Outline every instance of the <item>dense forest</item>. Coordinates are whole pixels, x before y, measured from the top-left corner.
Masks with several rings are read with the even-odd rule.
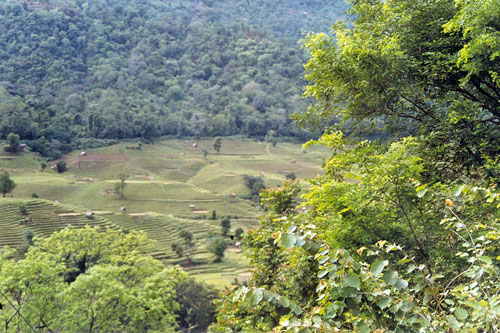
[[[306,57],[297,42],[303,32],[325,30],[345,6],[340,0],[325,5],[318,1],[288,1],[275,3],[271,1],[148,1],[141,2],[117,1],[0,1],[0,135],[3,139],[11,132],[19,134],[33,149],[51,157],[56,157],[76,146],[92,145],[90,138],[103,139],[141,138],[149,140],[165,135],[188,136],[214,136],[243,134],[251,137],[278,136],[307,136],[290,121],[290,115],[307,109],[307,102],[302,99],[303,67]]]

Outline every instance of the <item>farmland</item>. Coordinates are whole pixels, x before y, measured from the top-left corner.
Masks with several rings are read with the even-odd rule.
[[[262,176],[267,187],[276,186],[282,183],[288,173],[293,172],[298,178],[309,178],[321,173],[321,161],[328,155],[324,149],[313,148],[303,152],[300,145],[295,143],[279,143],[275,146],[264,142],[259,142],[238,138],[227,138],[222,141],[221,150],[217,153],[213,147],[214,139],[188,140],[167,140],[149,144],[140,145],[136,142],[122,142],[112,146],[86,150],[84,156],[79,150],[62,157],[69,167],[67,172],[60,174],[50,167],[42,170],[40,166],[41,160],[29,152],[18,155],[0,156],[0,168],[9,172],[17,185],[10,198],[1,200],[0,226],[2,230],[0,244],[16,247],[23,243],[23,234],[28,228],[37,236],[45,236],[69,224],[77,226],[92,224],[127,230],[135,229],[144,230],[154,242],[149,253],[169,264],[186,264],[185,258],[180,258],[172,251],[171,244],[180,242],[179,233],[183,230],[192,231],[196,245],[193,254],[193,263],[184,268],[196,277],[214,284],[220,287],[237,278],[244,280],[248,274],[247,264],[239,248],[234,247],[227,250],[222,263],[212,263],[212,256],[206,249],[206,239],[213,234],[220,234],[220,218],[230,216],[232,234],[238,227],[247,230],[258,225],[258,218],[263,212],[255,203],[247,199],[248,189],[243,185],[242,175]],[[114,191],[114,185],[119,182],[119,174],[128,175],[122,201]],[[27,208],[27,217],[21,215],[18,206],[24,204]],[[92,212],[92,218],[85,217],[87,212]],[[216,220],[212,219],[213,210],[217,216]],[[31,198],[34,193],[39,199]],[[51,161],[52,167],[58,161]]]

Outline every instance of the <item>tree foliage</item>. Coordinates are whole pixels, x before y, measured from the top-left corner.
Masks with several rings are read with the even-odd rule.
[[[316,102],[305,115],[297,117],[302,124],[324,124],[336,119],[344,118],[349,126],[357,125],[366,128],[369,123],[376,128],[383,127],[404,135],[411,134],[423,134],[429,151],[438,156],[455,174],[470,171],[472,165],[484,164],[498,155],[498,136],[500,88],[495,74],[498,68],[497,43],[498,26],[496,26],[498,10],[489,11],[489,2],[474,2],[443,0],[428,2],[414,2],[403,0],[385,1],[354,1],[350,10],[353,20],[348,23],[335,24],[333,35],[320,34],[308,36],[303,43],[312,56],[306,65],[308,84],[306,88],[306,96],[316,97]],[[483,27],[488,27],[485,33],[480,32]]]
[[[134,231],[126,234],[113,230],[87,227],[83,229],[65,229],[45,239],[35,239],[34,245],[30,247],[24,259],[18,261],[9,259],[4,255],[1,260],[0,289],[2,293],[2,307],[0,315],[7,331],[51,330],[58,331],[121,331],[125,330],[142,331],[151,330],[172,331],[177,326],[175,312],[179,310],[175,289],[180,280],[185,279],[185,275],[179,268],[173,267],[167,268],[160,262],[142,254],[149,241],[144,233]]]
[[[8,192],[9,193],[17,186],[15,182],[11,179],[9,174],[6,170],[0,174],[0,191],[3,195],[4,198]]]
[[[67,163],[65,161],[61,160],[56,163],[56,171],[59,173],[65,173],[63,172],[67,171]]]
[[[221,262],[225,251],[229,245],[227,240],[219,236],[215,236],[215,237],[210,238],[207,240],[207,244],[206,246],[208,250],[209,251],[215,255],[215,262]]]
[[[498,171],[498,104],[500,100],[498,78],[498,9],[490,8],[496,1],[452,1],[363,0],[351,2],[352,21],[335,24],[335,36],[309,35],[304,44],[312,55],[306,67],[309,84],[306,95],[317,99],[306,115],[295,117],[304,126],[330,126],[334,121],[350,135],[326,127],[321,138],[305,145],[322,144],[332,148],[332,156],[323,162],[324,175],[312,180],[298,207],[295,203],[296,189],[290,184],[262,192],[261,199],[268,210],[260,228],[247,233],[245,241],[253,272],[249,286],[233,286],[218,303],[218,320],[213,330],[254,331],[384,331],[459,332],[500,330],[499,285],[500,272],[498,212],[500,194],[497,189]],[[379,141],[360,140],[357,129],[366,130],[367,124],[391,130]]]
[[[226,217],[222,219],[220,223],[221,224],[222,236],[224,236],[224,237],[228,235],[231,227],[231,223],[230,218]]]
[[[118,175],[119,181],[119,182],[114,184],[116,185],[114,187],[114,191],[120,198],[120,200],[124,200],[124,191],[127,184],[126,181],[129,177],[128,175],[121,173]]]
[[[9,146],[8,148],[9,152],[15,153],[19,151],[20,149],[20,137],[19,135],[14,133],[10,133],[7,137],[7,139]]]
[[[74,148],[97,146],[105,139],[142,138],[149,140],[165,135],[186,136],[219,136],[239,134],[262,138],[271,128],[279,135],[305,137],[306,133],[298,129],[289,119],[291,112],[299,112],[307,105],[300,99],[302,67],[304,53],[297,49],[296,42],[302,30],[319,31],[327,27],[332,16],[337,16],[345,7],[342,1],[289,1],[285,3],[266,0],[252,2],[244,1],[199,1],[191,0],[130,2],[121,0],[89,2],[51,0],[21,3],[7,1],[0,2],[0,137],[4,138],[11,132],[17,133],[35,150],[50,158],[56,158]]]

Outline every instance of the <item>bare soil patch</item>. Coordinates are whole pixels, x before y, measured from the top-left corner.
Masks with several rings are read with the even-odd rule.
[[[136,218],[144,218],[149,216],[148,214],[144,213],[133,213],[135,214],[130,214],[131,217]]]
[[[206,210],[205,210],[193,210],[192,213],[197,214],[206,214],[210,212]]]

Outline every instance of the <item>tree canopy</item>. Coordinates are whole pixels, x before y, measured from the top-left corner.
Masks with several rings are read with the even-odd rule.
[[[194,287],[206,294],[199,302],[205,302],[205,297],[213,297],[213,293],[202,290],[204,287],[188,281],[185,273],[179,267],[165,267],[161,262],[143,254],[150,241],[143,232],[132,231],[126,234],[116,230],[87,227],[83,229],[64,229],[44,239],[35,238],[24,259],[18,260],[9,259],[9,251],[3,251],[0,262],[0,279],[1,303],[0,315],[7,331],[117,331],[175,331],[180,317],[182,325],[196,325],[191,306],[199,307],[198,303],[186,300],[188,291],[184,290],[178,298],[177,291],[182,285]],[[212,320],[209,313],[201,319],[205,325]]]
[[[10,177],[10,174],[6,171],[5,171],[0,174],[0,191],[5,198],[6,194],[12,192],[17,185],[16,184]]]
[[[497,72],[499,63],[498,54],[498,7],[487,1],[472,2],[447,0],[416,2],[401,0],[385,1],[354,1],[349,11],[353,20],[334,24],[332,35],[323,34],[311,35],[305,39],[304,44],[312,56],[306,65],[308,84],[305,95],[316,98],[316,102],[307,114],[298,117],[302,124],[329,124],[332,120],[344,118],[349,126],[358,126],[390,129],[394,135],[423,134],[427,140],[428,148],[445,162],[451,162],[467,169],[474,165],[483,164],[498,154],[498,136],[500,92]]]
[[[285,2],[266,1],[163,1],[149,0],[140,3],[120,0],[83,2],[51,0],[37,3],[0,1],[0,137],[4,138],[11,132],[18,133],[35,150],[49,157],[55,157],[76,147],[90,147],[98,144],[95,140],[134,138],[149,140],[165,135],[188,136],[219,136],[239,134],[262,138],[271,130],[282,136],[308,136],[289,120],[290,114],[306,108],[306,102],[300,99],[302,83],[302,64],[306,58],[296,44],[301,30],[318,31],[327,27],[332,15],[339,15],[344,6],[342,1],[323,2],[290,0]]]
[[[305,95],[316,99],[305,115],[295,116],[301,125],[319,128],[325,132],[322,137],[305,145],[322,144],[332,149],[332,156],[323,162],[324,175],[310,181],[310,187],[298,196],[298,185],[287,180],[283,186],[261,192],[261,201],[267,211],[259,229],[251,230],[244,238],[253,271],[249,285],[228,289],[218,304],[218,320],[213,329],[252,331],[385,331],[458,332],[500,329],[499,286],[500,282],[498,208],[498,136],[500,92],[498,77],[499,1],[457,1],[361,0],[351,2],[351,20],[334,24],[334,34],[309,35],[303,43],[312,56],[306,66],[308,83]]]

